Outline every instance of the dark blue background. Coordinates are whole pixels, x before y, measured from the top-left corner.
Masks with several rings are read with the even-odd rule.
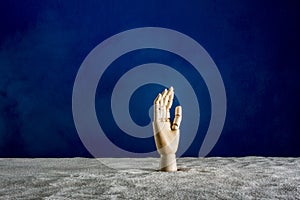
[[[72,117],[72,89],[76,74],[83,60],[94,47],[107,38],[119,32],[137,27],[154,26],[169,28],[179,31],[197,40],[208,52],[216,63],[223,78],[227,94],[228,106],[227,116],[222,135],[210,156],[242,156],[249,155],[272,156],[300,156],[299,116],[300,86],[298,78],[300,70],[299,59],[300,34],[299,27],[299,1],[255,1],[251,0],[239,1],[198,1],[163,1],[159,0],[149,1],[80,1],[54,0],[44,1],[26,0],[22,1],[10,0],[1,2],[0,12],[0,157],[58,157],[91,156],[82,144],[77,134]],[[197,156],[202,140],[200,134],[184,156]]]

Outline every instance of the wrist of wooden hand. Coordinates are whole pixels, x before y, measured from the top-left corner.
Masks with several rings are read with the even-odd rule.
[[[163,171],[170,172],[177,171],[176,155],[174,154],[161,154],[160,157],[160,170]]]

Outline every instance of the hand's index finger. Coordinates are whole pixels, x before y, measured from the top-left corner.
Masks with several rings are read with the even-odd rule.
[[[168,96],[167,94],[168,98],[166,104],[167,109],[170,109],[172,107],[174,96],[174,90],[172,86],[171,86],[168,91]]]

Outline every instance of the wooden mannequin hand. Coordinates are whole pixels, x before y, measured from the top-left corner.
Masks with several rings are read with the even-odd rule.
[[[171,125],[170,118],[170,109],[172,105],[174,96],[174,90],[172,86],[168,90],[166,89],[160,94],[156,98],[154,102],[154,116],[153,127],[154,135],[156,146],[158,151],[161,156],[160,165],[160,171],[177,171],[176,156],[175,154],[178,148],[180,132],[180,129],[179,129],[182,117],[182,109],[180,105],[175,108],[175,117]]]

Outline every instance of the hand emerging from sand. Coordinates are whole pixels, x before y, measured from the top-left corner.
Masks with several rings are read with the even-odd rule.
[[[170,109],[172,105],[174,96],[174,90],[172,86],[168,90],[166,89],[160,94],[156,98],[154,102],[154,117],[153,128],[156,146],[159,153],[161,157],[160,160],[160,171],[177,171],[176,155],[175,154],[178,148],[180,131],[179,129],[182,117],[182,109],[180,105],[175,108],[175,117],[171,125],[170,118]]]

